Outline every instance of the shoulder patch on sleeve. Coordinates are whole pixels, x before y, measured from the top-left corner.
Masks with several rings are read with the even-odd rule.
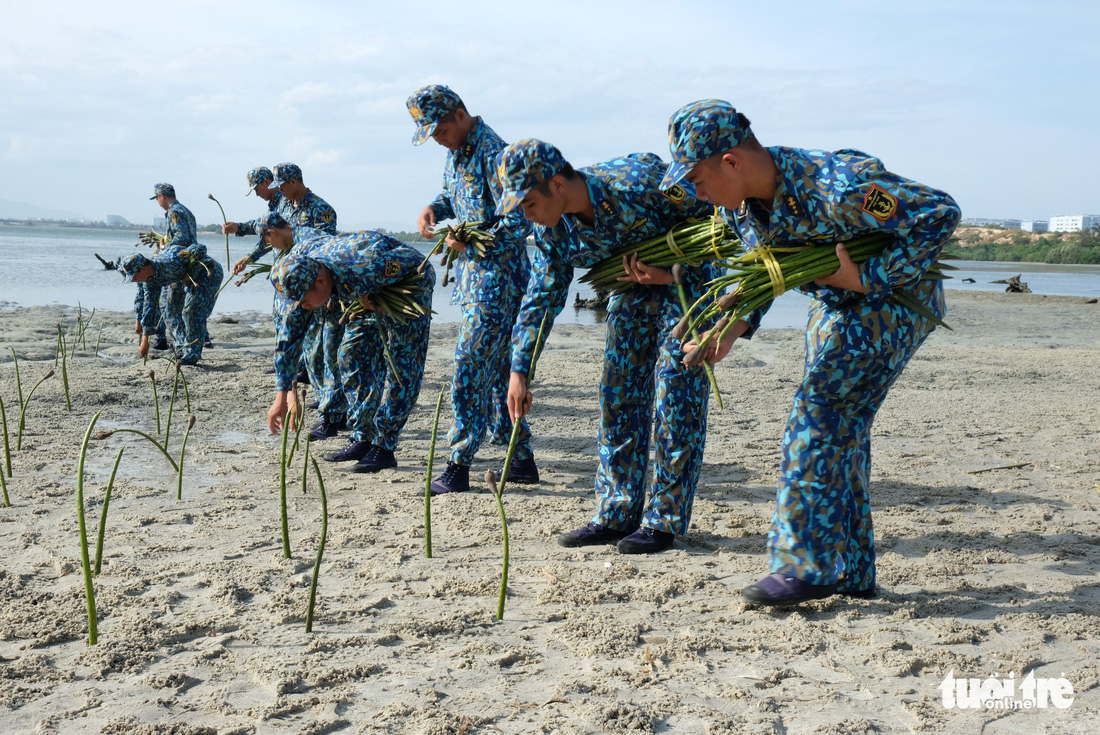
[[[863,198],[862,210],[881,220],[885,220],[894,215],[898,207],[898,201],[897,197],[887,192],[875,183]]]
[[[395,277],[400,275],[401,269],[400,263],[396,261],[386,261],[384,271],[386,277]]]
[[[170,220],[174,223],[178,223],[179,221],[179,217],[177,213],[173,212],[169,215]]]
[[[687,195],[686,189],[677,183],[668,189],[663,191],[664,196],[670,200],[677,203],[683,202]]]
[[[321,220],[327,223],[332,221],[333,214],[333,210],[324,210],[321,215]]]

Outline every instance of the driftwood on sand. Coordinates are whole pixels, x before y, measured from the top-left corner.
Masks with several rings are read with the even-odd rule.
[[[580,294],[576,294],[573,306],[576,308],[589,308],[599,310],[606,311],[608,306],[609,300],[611,295],[609,291],[596,291],[594,297],[586,299],[581,297]]]
[[[118,258],[113,261],[108,261],[101,257],[98,253],[94,253],[95,257],[100,261],[106,270],[116,270],[120,264],[121,258]]]
[[[1007,284],[1005,291],[1007,293],[1031,293],[1030,289],[1026,283],[1021,281],[1021,273],[1006,279],[1002,279],[990,282],[997,284]]]

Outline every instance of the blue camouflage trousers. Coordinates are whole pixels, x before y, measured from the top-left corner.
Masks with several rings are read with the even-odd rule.
[[[671,332],[683,312],[668,288],[650,287],[650,295],[608,312],[605,362],[600,391],[599,465],[595,481],[597,507],[594,522],[620,530],[633,530],[637,525],[675,534],[684,534],[688,530],[696,488],[703,460],[709,392],[709,384],[704,371],[683,366],[684,353]],[[651,433],[654,447],[652,481],[646,482]]]
[[[509,309],[501,309],[485,303],[463,304],[461,325],[456,349],[451,394],[454,424],[447,438],[452,446],[451,462],[470,466],[488,430],[491,443],[507,445],[513,429],[507,406],[507,390],[510,371],[511,334],[518,304]],[[521,419],[514,458],[523,461],[531,457],[530,432],[526,419]]]
[[[769,535],[771,570],[819,585],[839,583],[842,591],[870,590],[875,584],[875,552],[869,493],[871,427],[877,411],[907,363],[934,328],[933,323],[894,303],[833,309],[816,299],[810,307],[806,340],[806,366],[803,381],[797,391],[783,440],[777,505]]]
[[[368,315],[351,320],[345,327],[338,354],[339,370],[347,403],[348,425],[355,440],[368,442],[391,451],[396,449],[399,435],[416,404],[422,382],[430,329],[430,314],[402,323],[385,316]],[[383,349],[383,337],[387,340],[397,373],[390,368]]]
[[[204,270],[203,275],[197,276],[198,284],[177,282],[161,290],[165,298],[163,310],[170,340],[180,351],[180,360],[194,364],[201,358],[205,342],[208,338],[207,321],[215,305],[217,293],[221,285],[223,269],[216,260],[208,257],[203,260]]]
[[[318,406],[318,413],[330,421],[337,421],[345,416],[347,408],[340,371],[339,352],[345,329],[339,322],[342,312],[334,301],[313,311],[302,355]]]

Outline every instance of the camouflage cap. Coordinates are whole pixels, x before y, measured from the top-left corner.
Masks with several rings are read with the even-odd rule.
[[[257,220],[255,227],[257,233],[261,238],[266,234],[269,229],[288,226],[288,223],[282,215],[277,212],[270,212]]]
[[[175,197],[174,187],[170,184],[166,183],[157,183],[154,188],[154,196],[150,197],[150,200],[154,200],[161,195],[165,195]]]
[[[300,168],[295,164],[287,162],[278,164],[274,168],[274,175],[273,180],[268,188],[271,189],[277,189],[284,183],[291,180],[303,180],[302,172]]]
[[[122,275],[125,281],[132,281],[137,272],[146,265],[151,265],[152,261],[141,253],[135,253],[130,255],[121,262],[117,268],[118,272]]]
[[[316,260],[297,253],[291,253],[279,259],[272,270],[270,279],[276,290],[280,294],[293,306],[298,304],[315,281],[320,268],[320,263]]]
[[[438,123],[449,114],[459,107],[461,100],[450,88],[444,85],[429,85],[419,89],[408,98],[407,105],[410,115],[418,127],[412,139],[413,145],[419,145],[426,141],[433,133]]]
[[[667,189],[681,181],[699,161],[726,152],[738,145],[749,136],[749,121],[728,102],[715,99],[705,99],[684,106],[672,115],[669,122],[669,140],[672,162],[659,187]]]
[[[503,193],[496,209],[496,214],[502,216],[516,209],[531,188],[548,180],[563,170],[567,163],[558,149],[552,145],[535,139],[524,139],[505,148],[497,158],[497,176],[503,189]]]
[[[251,193],[261,184],[274,178],[271,170],[266,167],[261,166],[250,170],[247,175],[247,179],[249,186],[246,196]]]

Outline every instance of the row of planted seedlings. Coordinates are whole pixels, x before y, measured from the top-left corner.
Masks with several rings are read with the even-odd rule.
[[[118,451],[103,499],[96,550],[94,572],[89,558],[84,503],[84,466],[89,438],[105,407],[97,411],[87,429],[79,454],[76,483],[78,527],[89,617],[89,644],[97,643],[96,621],[92,577],[100,573],[107,516],[111,495],[124,448]],[[91,316],[85,321],[82,308],[77,315],[77,327],[70,342],[67,338],[63,323],[59,323],[53,367],[24,394],[19,360],[14,348],[10,348],[19,407],[19,418],[15,451],[22,451],[22,442],[26,427],[27,413],[34,395],[42,384],[56,374],[56,368],[60,367],[68,411],[73,410],[68,382],[68,359],[75,356],[78,342],[86,349],[87,328],[91,321]],[[179,385],[183,383],[189,415],[190,397],[185,377],[178,363],[166,362],[175,366],[175,379],[168,409],[168,419],[161,439],[160,403],[157,398],[155,372],[150,370],[148,374],[153,384],[154,407],[157,420],[157,439],[138,429],[121,428],[95,434],[95,439],[104,439],[116,433],[131,433],[142,437],[154,445],[176,472],[177,499],[181,498],[184,461],[189,434],[195,423],[194,414],[189,416],[180,449],[178,462],[169,454],[169,434]],[[11,442],[6,407],[0,395],[0,429],[3,435],[3,464],[0,468],[0,482],[5,507],[11,507],[6,479],[13,476]],[[98,356],[99,340],[95,351]]]
[[[281,454],[279,472],[280,522],[284,558],[292,559],[287,501],[288,495],[288,473],[298,448],[302,446],[302,466],[300,476],[301,494],[308,494],[308,479],[311,467],[317,484],[321,505],[321,529],[306,610],[305,629],[307,633],[312,632],[314,613],[320,570],[327,538],[328,524],[327,496],[322,475],[315,458],[311,454],[310,437],[307,431],[304,442],[301,441],[301,431],[305,423],[304,406],[304,391],[301,395],[296,383],[292,389],[295,396],[295,411],[287,413],[282,422],[281,443]],[[291,425],[295,426],[293,442],[289,440]]]
[[[90,558],[84,499],[84,464],[90,440],[103,441],[117,434],[128,434],[139,437],[156,448],[176,473],[176,500],[181,501],[187,444],[197,419],[191,410],[190,394],[185,375],[178,362],[164,357],[166,368],[174,374],[173,387],[168,403],[166,419],[162,422],[160,401],[155,370],[150,369],[146,373],[151,383],[156,430],[155,436],[139,429],[123,427],[92,433],[105,407],[96,412],[88,426],[80,450],[76,479],[79,540],[89,626],[89,645],[97,643],[97,614],[92,580],[100,574],[108,515],[112,493],[120,463],[126,447],[119,447],[102,500],[96,541],[94,566]],[[169,444],[174,413],[181,384],[188,417],[181,440],[177,459],[173,457]]]
[[[16,436],[16,451],[21,451],[26,427],[27,412],[34,395],[45,381],[55,376],[60,368],[67,410],[72,411],[68,371],[68,360],[75,357],[78,344],[87,351],[87,332],[95,313],[94,308],[86,319],[82,307],[79,303],[75,329],[71,330],[71,340],[68,339],[63,319],[58,322],[55,348],[54,367],[48,370],[31,388],[24,396],[18,355],[13,347],[9,347],[14,371],[19,413]],[[7,479],[12,478],[11,443],[6,410],[2,395],[0,395],[0,429],[3,433],[4,464],[0,469],[0,486],[5,507],[10,507],[10,499],[7,486]],[[93,347],[98,358],[102,328]]]
[[[502,528],[502,563],[496,613],[497,620],[503,619],[506,601],[510,553],[508,525],[503,499],[506,482],[515,450],[521,423],[518,419],[514,423],[500,477],[491,470],[487,470],[485,479],[496,505]],[[442,285],[447,285],[451,267],[457,258],[458,251],[447,246],[446,239],[452,237],[466,246],[465,255],[479,261],[495,240],[492,234],[480,229],[481,222],[463,222],[445,229],[418,269],[418,273],[422,272],[431,257],[443,251],[441,264],[445,269]],[[449,381],[445,381],[438,395],[430,438],[429,450],[426,464],[424,498],[424,547],[426,559],[433,557],[431,520],[432,498],[431,487],[440,416]],[[414,278],[408,277],[398,290],[396,303],[392,303],[395,293],[382,293],[382,298],[372,295],[371,302],[384,304],[383,308],[377,309],[399,320],[424,311],[411,297],[413,292],[406,289]],[[538,359],[544,344],[548,313],[543,316],[536,338],[535,347],[526,381],[529,388],[533,380]],[[382,341],[386,345],[386,336],[383,332]],[[391,370],[397,375],[391,359]]]
[[[515,420],[513,426],[499,478],[491,469],[486,471],[485,480],[496,505],[502,528],[502,565],[496,612],[496,619],[503,620],[506,601],[510,555],[510,548],[507,516],[503,502],[504,491],[517,443],[521,421]],[[432,427],[425,476],[424,503],[424,546],[426,558],[433,558],[431,516],[432,497],[431,487],[440,417],[445,396],[449,386],[449,381],[445,381],[438,395]],[[547,313],[542,318],[536,339],[535,347],[525,385],[530,388],[534,378],[537,364],[546,336]]]

